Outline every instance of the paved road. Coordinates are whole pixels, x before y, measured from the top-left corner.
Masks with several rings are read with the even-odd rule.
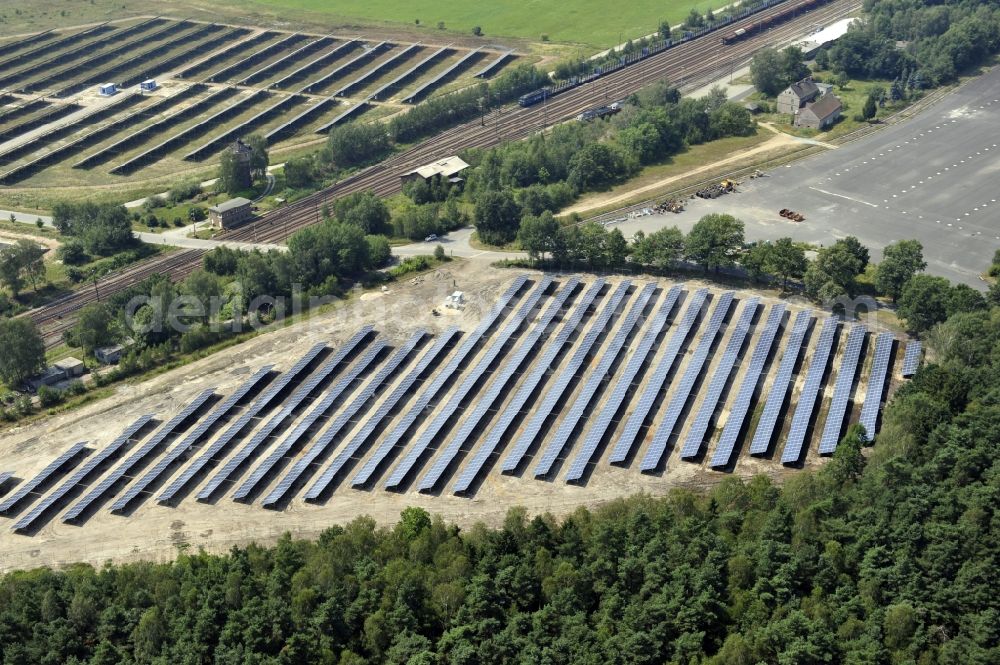
[[[649,231],[676,224],[685,231],[707,212],[731,213],[746,221],[748,240],[773,239],[784,236],[825,245],[847,235],[855,235],[872,250],[874,260],[878,260],[885,245],[900,239],[916,238],[923,243],[928,272],[980,288],[986,288],[979,276],[989,265],[1000,239],[1000,67],[967,85],[914,118],[844,146],[776,170],[772,177],[746,182],[740,193],[711,201],[693,200],[683,214],[641,217],[619,225],[627,237],[639,229]],[[776,214],[783,207],[805,214],[807,221],[795,225]]]
[[[144,232],[133,232],[136,237],[146,243],[157,245],[168,245],[176,247],[191,249],[211,249],[221,246],[226,246],[234,249],[251,250],[255,248],[265,251],[273,249],[286,252],[287,246],[264,243],[253,243],[209,240],[186,237],[186,233],[190,232],[189,226],[175,231],[167,231],[161,234]],[[45,216],[0,210],[0,219],[9,220],[13,213],[15,221],[31,224],[36,224],[38,219],[42,220],[44,226],[53,227],[51,216]]]
[[[430,242],[420,242],[394,247],[392,251],[394,255],[403,257],[432,254],[435,248],[439,243],[449,255],[462,258],[470,258],[494,261],[506,258],[528,257],[526,253],[514,252],[504,252],[478,249],[470,246],[470,239],[474,229],[470,227],[466,227],[443,236],[436,241]]]

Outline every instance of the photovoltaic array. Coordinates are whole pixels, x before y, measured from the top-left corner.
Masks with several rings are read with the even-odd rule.
[[[364,447],[374,433],[387,419],[395,407],[400,403],[421,377],[428,373],[431,368],[446,352],[446,348],[458,334],[458,327],[451,327],[439,334],[433,347],[423,355],[418,363],[390,393],[371,416],[367,417],[361,428],[341,450],[331,463],[309,489],[305,496],[306,500],[313,501],[319,498],[328,488],[337,475]]]
[[[576,398],[564,414],[559,426],[540,456],[533,472],[536,478],[546,477],[550,473],[555,462],[565,449],[570,437],[574,435],[587,409],[599,391],[629,337],[637,325],[641,325],[641,317],[656,289],[656,284],[651,283],[644,286],[632,303],[630,308],[611,340],[606,345],[596,365],[592,370]]]
[[[866,330],[864,326],[856,325],[850,330],[841,361],[835,386],[819,448],[820,454],[832,454],[838,444],[848,402],[850,398],[861,350],[866,336]]]
[[[307,398],[315,392],[321,383],[341,368],[347,358],[373,331],[373,326],[364,326],[341,346],[335,354],[295,390],[282,409],[269,419],[236,454],[231,457],[208,483],[196,494],[199,500],[209,500],[222,484],[235,475],[238,468],[259,453],[273,433],[293,416]],[[372,362],[386,345],[385,341],[378,340],[372,346],[365,357],[362,369]]]
[[[700,340],[699,345],[690,359],[681,380],[676,386],[671,400],[649,446],[640,466],[642,472],[650,472],[659,467],[670,438],[674,433],[674,429],[689,398],[692,388],[701,374],[702,369],[725,319],[732,305],[734,293],[730,291],[721,295]]]
[[[819,393],[823,377],[825,373],[838,323],[837,317],[830,317],[825,320],[797,403],[780,462],[785,464],[797,462],[800,458],[808,427]]]
[[[768,395],[750,447],[749,452],[754,455],[764,454],[769,448],[777,421],[787,395],[792,386],[792,375],[800,354],[805,336],[812,319],[810,311],[802,311],[797,314],[777,372]]]
[[[519,347],[503,367],[499,370],[487,389],[477,395],[475,405],[462,421],[452,439],[438,455],[432,466],[419,482],[418,489],[425,491],[433,489],[482,421],[494,406],[504,389],[521,369],[527,358],[541,340],[547,328],[562,308],[568,298],[577,288],[579,280],[574,277],[568,280],[557,293],[543,313],[534,323],[531,329]]]
[[[690,459],[698,456],[705,442],[705,437],[723,391],[737,362],[743,343],[755,317],[759,302],[759,298],[751,298],[744,303],[742,313],[719,361],[706,393],[690,427],[680,454],[682,459]]]
[[[446,384],[459,367],[478,345],[486,333],[501,317],[510,303],[527,282],[527,276],[519,276],[505,292],[475,330],[466,337],[452,356],[448,363],[422,391],[411,407],[362,468],[352,479],[352,486],[365,486],[386,460],[387,455],[401,444],[404,437],[419,417]]]
[[[468,374],[443,407],[439,406],[433,419],[424,429],[385,483],[385,487],[390,488],[398,487],[420,462],[446,424],[457,414],[462,404],[482,379],[485,373],[507,348],[507,344],[520,328],[529,314],[534,310],[544,293],[552,283],[551,276],[545,276],[532,291],[506,326],[498,333],[497,338],[486,350],[482,358],[469,370]]]
[[[597,341],[611,322],[631,285],[630,280],[623,280],[602,306],[600,312],[588,331],[578,343],[574,354],[563,368],[559,376],[536,407],[535,414],[523,430],[501,467],[503,472],[514,472],[541,430],[544,423],[551,414],[570,384],[575,378],[584,361]]]
[[[640,429],[644,425],[661,390],[665,388],[666,381],[683,345],[694,327],[703,307],[708,294],[707,289],[700,289],[691,296],[687,304],[684,316],[672,334],[661,359],[652,373],[648,382],[626,423],[618,442],[609,459],[611,463],[623,463],[631,452]]]
[[[602,279],[597,279],[584,293],[575,304],[572,314],[547,347],[543,356],[533,367],[514,396],[500,415],[498,421],[489,428],[486,437],[462,471],[453,488],[453,493],[460,494],[468,491],[486,463],[494,453],[513,422],[518,416],[523,414],[526,404],[552,368],[555,361],[571,337],[579,328],[584,317],[594,300],[607,283]]]
[[[709,449],[711,469],[733,466],[743,436],[754,430],[746,451],[765,455],[782,427],[779,419],[797,383],[793,376],[809,340],[813,350],[790,415],[781,463],[800,462],[822,397],[824,379],[835,350],[839,320],[830,316],[808,337],[815,312],[798,311],[781,348],[786,305],[778,303],[762,309],[759,297],[748,297],[737,310],[734,292],[717,293],[710,309],[707,288],[685,295],[683,285],[674,285],[658,297],[658,285],[596,279],[583,286],[579,277],[533,277],[522,275],[513,280],[470,334],[451,326],[434,336],[420,328],[394,350],[371,326],[363,326],[337,349],[318,343],[282,374],[263,366],[212,409],[214,389],[204,390],[155,430],[152,414],[142,415],[92,457],[84,442],[74,445],[0,503],[0,514],[14,515],[25,502],[37,501],[10,526],[15,533],[33,534],[64,505],[63,522],[80,523],[106,498],[119,515],[163,484],[156,501],[169,505],[217,464],[219,469],[197,490],[196,499],[208,501],[235,482],[232,500],[250,502],[260,493],[262,507],[279,509],[307,486],[303,499],[320,503],[356,463],[352,487],[400,489],[427,464],[414,487],[423,493],[445,488],[452,477],[451,493],[467,495],[497,459],[500,473],[518,473],[534,454],[533,477],[550,479],[565,460],[565,482],[583,484],[607,440],[615,442],[607,461],[620,466],[641,450],[640,472],[660,470],[675,438],[680,458],[694,461]],[[820,455],[836,451],[866,346],[867,328],[854,324],[844,337],[822,432],[816,435]],[[860,421],[872,441],[889,384],[895,336],[885,331],[874,338]],[[917,340],[908,343],[900,371],[910,377],[920,364],[922,348]],[[767,367],[774,356],[777,367],[769,384]],[[13,474],[0,472],[0,486]]]
[[[374,397],[384,382],[405,362],[428,333],[421,329],[416,332],[389,360],[376,374],[354,399],[340,412],[320,438],[312,445],[271,493],[261,503],[265,506],[273,506],[285,498],[300,478],[329,447],[333,441],[368,401]],[[305,419],[292,433],[288,439],[255,472],[255,476],[264,470],[270,471],[279,458],[289,453],[289,441],[295,442],[313,423],[314,419]],[[370,361],[365,357],[348,375],[352,383],[357,383],[363,370],[367,371]],[[328,412],[332,405],[328,395],[314,411]]]
[[[876,434],[877,420],[886,381],[887,373],[894,342],[892,333],[884,332],[878,335],[876,339],[874,355],[869,375],[866,392],[859,422],[864,426],[867,440],[871,441]]]
[[[157,501],[161,503],[169,502],[201,471],[215,461],[222,451],[240,434],[247,428],[255,417],[269,407],[282,391],[296,379],[305,369],[326,347],[323,342],[314,346],[284,374],[278,377],[257,400],[245,410],[243,414],[218,438],[213,442],[157,497]]]
[[[636,349],[631,355],[625,368],[601,409],[596,413],[588,431],[586,439],[572,462],[565,478],[567,482],[577,482],[581,480],[588,465],[611,424],[614,417],[620,409],[641,368],[646,361],[658,336],[666,329],[669,317],[674,308],[682,290],[682,285],[675,285],[669,291]]]
[[[197,443],[201,440],[212,427],[232,410],[238,402],[263,381],[270,373],[272,366],[268,365],[258,370],[231,395],[219,405],[161,459],[140,479],[132,483],[127,489],[111,506],[111,512],[119,512],[125,510],[132,501],[157,481]],[[211,395],[212,390],[201,393]],[[139,458],[135,455],[137,463]]]
[[[760,379],[764,366],[778,333],[785,310],[784,304],[775,304],[771,309],[763,329],[760,333],[737,397],[729,410],[729,414],[710,463],[713,468],[725,467],[730,464],[735,446]]]

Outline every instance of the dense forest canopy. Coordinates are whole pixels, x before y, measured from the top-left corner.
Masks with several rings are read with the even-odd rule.
[[[862,451],[858,428],[851,428],[832,460],[817,472],[800,471],[779,488],[762,475],[746,482],[730,477],[705,496],[675,489],[666,498],[632,497],[592,511],[581,509],[562,520],[511,510],[502,528],[460,530],[411,507],[394,528],[380,528],[368,517],[327,529],[316,543],[284,537],[275,547],[236,547],[227,555],[183,554],[173,563],[12,572],[0,580],[0,660],[4,663],[368,663],[425,664],[534,663],[879,664],[902,663],[971,665],[1000,662],[1000,517],[1000,464],[1000,307],[954,315],[928,335],[937,358],[895,395],[872,451]]]

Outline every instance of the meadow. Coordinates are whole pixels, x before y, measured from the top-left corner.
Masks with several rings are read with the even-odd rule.
[[[598,48],[613,46],[620,38],[638,37],[654,32],[663,19],[677,25],[695,7],[702,11],[712,6],[711,2],[683,0],[632,0],[620,4],[599,0],[571,0],[567,2],[548,0],[493,0],[487,3],[469,0],[447,3],[428,0],[339,0],[333,3],[326,0],[256,0],[248,3],[252,8],[267,7],[273,10],[289,9],[327,15],[338,22],[353,21],[362,24],[376,24],[419,25],[436,29],[439,23],[443,23],[446,30],[469,33],[478,25],[487,39],[491,37],[516,37],[539,42],[545,34],[550,41],[582,44]]]

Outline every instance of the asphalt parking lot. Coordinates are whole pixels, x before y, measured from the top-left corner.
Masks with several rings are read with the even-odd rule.
[[[745,220],[747,240],[787,237],[824,245],[847,235],[857,236],[878,260],[883,246],[900,239],[916,238],[923,243],[928,272],[980,288],[986,287],[981,278],[1000,242],[1000,68],[969,83],[914,118],[844,146],[775,170],[769,177],[744,182],[739,193],[708,201],[692,200],[684,213],[640,217],[618,225],[627,237],[641,228],[646,232],[674,224],[687,231],[704,213],[727,212]],[[784,207],[803,214],[807,219],[801,223],[788,222],[777,214]]]

